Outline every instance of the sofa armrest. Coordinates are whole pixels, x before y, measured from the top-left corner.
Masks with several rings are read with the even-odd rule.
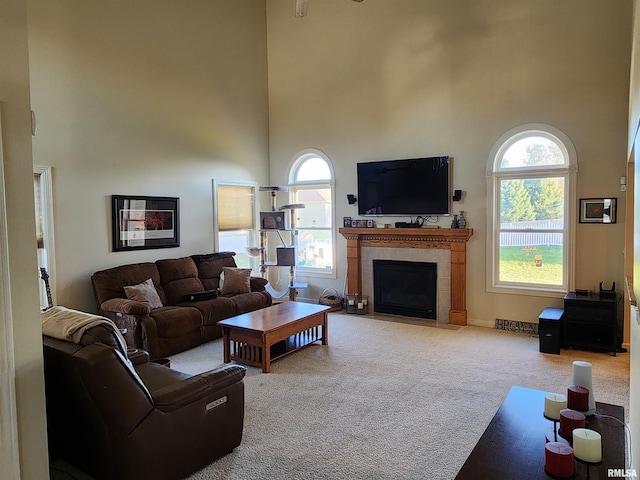
[[[264,278],[252,276],[251,278],[250,276],[250,288],[252,292],[263,291],[265,290],[265,287],[268,282],[268,280]]]
[[[211,396],[215,392],[219,392],[232,385],[241,382],[244,377],[247,369],[238,365],[229,365],[217,369],[202,373],[162,388],[152,393],[153,400],[156,407],[164,412],[168,412],[176,410],[184,406],[195,402],[207,396]]]
[[[149,305],[141,302],[120,298],[112,298],[107,300],[100,305],[100,310],[108,311],[125,314],[136,315],[146,315],[150,313],[151,309]]]
[[[244,377],[246,373],[246,368],[240,365],[226,365],[194,376],[205,379],[211,388],[217,390],[221,390],[232,384],[241,381]]]
[[[148,352],[144,350],[136,348],[129,347],[127,350],[127,354],[128,358],[132,363],[135,366],[148,363],[150,362],[150,357]]]

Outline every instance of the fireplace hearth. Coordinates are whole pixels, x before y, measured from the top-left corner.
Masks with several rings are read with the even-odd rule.
[[[376,312],[409,316],[437,320],[437,263],[388,260],[373,260],[374,308]]]

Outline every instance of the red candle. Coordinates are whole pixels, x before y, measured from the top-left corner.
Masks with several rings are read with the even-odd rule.
[[[589,390],[583,386],[572,385],[568,387],[567,403],[567,407],[570,409],[582,412],[589,410]]]
[[[584,428],[586,419],[584,414],[580,412],[570,409],[564,409],[560,411],[560,427],[559,432],[564,438],[571,439],[572,437],[572,433],[575,428]]]
[[[550,442],[545,444],[545,471],[550,475],[561,478],[567,478],[573,476],[575,466],[573,448],[565,444],[557,442]]]

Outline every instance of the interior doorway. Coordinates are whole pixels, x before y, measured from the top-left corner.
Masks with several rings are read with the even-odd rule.
[[[40,290],[40,307],[43,309],[55,304],[56,299],[55,291],[56,279],[55,264],[55,250],[53,208],[52,175],[52,169],[48,166],[34,166],[34,188],[36,221],[37,250],[39,274],[44,281],[39,282]]]

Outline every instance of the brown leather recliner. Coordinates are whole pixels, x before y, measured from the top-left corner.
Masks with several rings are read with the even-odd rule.
[[[79,344],[43,335],[47,416],[50,454],[52,459],[61,458],[96,478],[165,480],[181,479],[231,451],[241,443],[244,417],[244,377],[246,370],[240,366],[227,366],[193,376],[150,362],[148,354],[140,349],[134,353],[123,351],[114,331],[101,324],[86,330]]]

